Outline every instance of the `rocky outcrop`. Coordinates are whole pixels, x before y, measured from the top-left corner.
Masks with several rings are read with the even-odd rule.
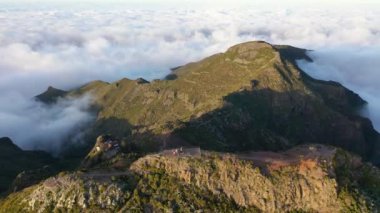
[[[152,170],[152,168],[162,169],[170,175],[177,177],[181,180],[188,184],[192,183],[200,187],[204,187],[216,194],[225,194],[241,206],[254,206],[264,212],[286,212],[299,209],[300,210],[315,212],[338,212],[344,209],[344,203],[339,199],[338,184],[335,178],[333,166],[333,161],[336,149],[318,145],[311,145],[290,150],[282,154],[268,153],[254,153],[238,155],[227,155],[215,153],[209,153],[200,158],[163,156],[159,155],[148,156],[140,159],[132,165],[131,170],[141,173]],[[368,211],[367,207],[363,205],[363,211]]]
[[[0,212],[7,212],[15,210],[36,212],[53,211],[126,212],[130,211],[145,212],[172,212],[181,211],[196,212],[201,210],[207,212],[338,212],[377,212],[380,206],[379,198],[380,186],[379,170],[369,164],[363,163],[359,157],[337,148],[316,144],[299,146],[281,153],[265,152],[254,152],[238,154],[229,154],[203,151],[201,155],[188,153],[174,155],[166,152],[153,155],[148,155],[137,160],[131,166],[114,170],[107,167],[92,169],[85,172],[63,173],[48,179],[36,185],[12,194],[0,202]]]
[[[84,168],[89,168],[108,160],[111,159],[121,152],[120,141],[113,137],[109,135],[102,135],[97,138],[97,139],[95,144],[93,148],[83,161],[82,160],[81,168],[86,169]]]
[[[22,212],[53,212],[54,210],[73,211],[81,211],[84,209],[91,209],[93,212],[97,210],[104,212],[112,212],[129,196],[123,189],[123,184],[116,182],[114,183],[109,181],[105,182],[96,181],[89,179],[83,179],[77,174],[63,174],[63,173],[55,177],[52,177],[33,187],[18,193],[20,202],[15,206],[7,206],[8,203],[4,203],[0,211],[1,212],[17,211]],[[10,200],[14,197],[10,196]]]
[[[241,212],[257,212],[257,209],[253,207],[241,207],[223,195],[214,195],[210,192],[193,185],[190,185],[179,182],[177,178],[169,176],[163,173],[155,173],[143,175],[137,175],[130,171],[113,171],[106,168],[99,169],[86,172],[61,173],[44,181],[37,185],[27,188],[22,191],[12,194],[0,201],[0,212],[108,212],[170,212],[177,211],[196,212],[200,211],[213,212],[224,212],[228,211]]]

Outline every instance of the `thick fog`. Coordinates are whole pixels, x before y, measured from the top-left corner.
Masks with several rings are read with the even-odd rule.
[[[50,85],[63,89],[69,89],[93,80],[114,81],[124,77],[133,78],[143,77],[149,80],[162,77],[169,73],[170,68],[200,59],[211,54],[224,51],[230,46],[240,42],[255,40],[263,40],[277,44],[288,44],[314,50],[310,56],[316,61],[312,63],[299,62],[302,67],[314,77],[337,80],[361,95],[369,102],[368,114],[380,130],[380,98],[376,91],[380,89],[379,79],[380,54],[380,8],[367,9],[347,8],[340,10],[310,9],[273,9],[269,10],[249,9],[188,10],[178,9],[165,10],[161,9],[151,10],[121,8],[115,9],[21,9],[3,6],[0,10],[0,136],[10,136],[21,148],[32,149],[57,150],[73,130],[85,126],[93,117],[85,110],[91,102],[90,98],[86,97],[75,100],[62,100],[55,106],[47,107],[33,101],[32,97],[42,92]]]
[[[362,114],[366,117],[371,118],[376,129],[380,131],[380,51],[380,47],[365,47],[361,48],[338,48],[321,50],[309,53],[309,55],[313,58],[314,62],[312,63],[307,63],[303,61],[299,62],[299,65],[312,76],[318,79],[329,80],[333,80],[341,83],[355,92],[368,102],[368,105],[362,110]]]
[[[85,125],[94,120],[93,115],[89,114],[88,111],[90,106],[91,96],[86,96],[75,99],[61,99],[53,106],[47,106],[41,103],[29,99],[16,93],[11,92],[6,95],[1,97],[0,114],[0,132],[5,136],[9,136],[21,147],[28,150],[39,149],[45,150],[57,155],[64,144],[80,143],[83,135],[81,131]]]

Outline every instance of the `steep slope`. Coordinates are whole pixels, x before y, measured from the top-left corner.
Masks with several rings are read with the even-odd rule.
[[[373,212],[379,209],[380,182],[378,169],[362,162],[358,157],[336,148],[319,145],[303,145],[282,153],[256,152],[241,154],[227,154],[203,151],[201,155],[194,156],[180,153],[175,155],[162,153],[143,157],[136,161],[130,166],[116,170],[108,166],[84,172],[62,173],[17,193],[15,193],[0,201],[0,212],[18,212],[23,211],[34,212],[55,211],[66,212],[70,211],[77,212],[85,211],[90,212],[124,212],[129,211],[146,212],[279,212]]]
[[[293,211],[310,212],[369,212],[376,211],[380,208],[378,199],[379,193],[379,170],[369,164],[365,164],[356,156],[336,148],[319,145],[302,145],[282,153],[260,152],[254,152],[237,155],[232,155],[217,153],[204,153],[202,157],[161,155],[153,155],[142,158],[131,165],[131,170],[141,174],[151,171],[162,171],[171,176],[179,178],[183,182],[205,188],[216,194],[223,194],[232,199],[240,206],[253,206],[264,212],[289,212]]]
[[[0,212],[92,212],[163,212],[172,211],[193,212],[197,211],[216,212],[224,212],[228,211],[241,212],[255,212],[258,210],[253,207],[243,207],[236,204],[233,200],[229,199],[224,195],[215,195],[206,189],[190,184],[179,182],[177,178],[167,175],[163,172],[141,175],[135,174],[132,172],[115,172],[106,170],[85,173],[79,172],[69,174],[61,173],[58,176],[52,177],[34,186],[27,188],[20,192],[14,193],[0,201]]]
[[[27,170],[31,170],[41,168],[44,166],[54,163],[55,159],[53,158],[47,153],[40,151],[23,151],[18,147],[8,138],[0,138],[0,192],[3,192],[9,189],[12,182],[19,173]]]
[[[379,143],[379,134],[374,130],[370,121],[356,115],[356,110],[366,103],[359,96],[337,83],[314,80],[297,67],[295,60],[301,59],[312,60],[305,54],[306,50],[285,46],[277,46],[262,42],[248,42],[231,47],[224,53],[214,55],[197,62],[188,64],[175,69],[165,80],[156,80],[149,83],[143,79],[133,80],[125,79],[112,83],[98,81],[90,83],[76,90],[71,91],[70,95],[93,94],[98,110],[98,118],[93,130],[91,141],[100,134],[109,133],[118,137],[143,144],[157,144],[155,148],[189,144],[201,146],[202,148],[223,151],[258,150],[258,149],[277,150],[288,148],[301,143],[329,143],[355,152],[368,159],[380,159],[375,145]]]

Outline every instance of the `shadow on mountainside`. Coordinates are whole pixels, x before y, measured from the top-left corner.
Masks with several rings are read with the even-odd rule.
[[[323,97],[330,92],[322,93],[324,102],[310,95],[298,91],[286,92],[279,92],[268,89],[256,89],[260,82],[252,81],[252,89],[240,91],[224,97],[224,107],[210,112],[186,122],[181,123],[172,127],[172,131],[164,134],[157,134],[142,126],[133,126],[126,120],[115,118],[110,118],[97,121],[88,140],[92,143],[85,149],[81,149],[83,157],[91,149],[97,136],[103,134],[112,134],[126,143],[133,143],[137,151],[143,153],[155,152],[164,149],[183,146],[198,146],[203,149],[219,151],[238,152],[253,150],[266,150],[275,151],[287,149],[299,144],[312,143],[328,144],[343,148],[358,154],[367,160],[373,160],[378,142],[378,134],[373,128],[369,120],[353,114],[350,108],[352,100],[346,100],[340,99],[341,103],[337,105],[328,103],[338,100],[331,100],[327,97]],[[319,85],[315,83],[315,88]]]
[[[77,144],[73,144],[65,148],[62,152],[60,156],[64,159],[71,159],[76,161],[74,163],[76,167],[82,159],[90,152],[93,147],[98,136],[104,134],[109,134],[121,139],[123,138],[127,138],[131,136],[133,127],[127,120],[114,118],[110,118],[108,119],[100,119],[96,121],[93,125],[89,126],[85,133],[83,141],[84,143]]]
[[[98,136],[103,135],[111,135],[115,137],[121,141],[123,150],[127,152],[147,153],[156,152],[163,148],[164,140],[165,136],[154,134],[148,130],[144,130],[143,127],[138,127],[131,125],[128,120],[112,117],[110,118],[97,120],[95,124],[88,129],[90,130],[86,133],[85,138],[86,143],[81,144],[76,146],[71,146],[66,149],[62,154],[62,158],[67,159],[77,159],[76,166],[93,148],[95,143]],[[131,145],[134,148],[130,149]]]
[[[154,150],[178,146],[199,146],[204,149],[234,152],[254,150],[269,150],[273,151],[286,149],[298,144],[309,143],[329,144],[344,148],[378,164],[380,158],[379,135],[374,129],[370,121],[357,115],[357,110],[367,103],[356,94],[338,83],[315,80],[297,67],[296,60],[304,59],[312,61],[306,54],[306,50],[288,46],[276,45],[272,46],[263,42],[251,42],[232,47],[223,55],[215,55],[193,64],[185,66],[168,77],[169,81],[156,81],[150,84],[144,80],[136,81],[124,79],[115,84],[92,83],[88,88],[98,88],[99,96],[99,104],[106,108],[100,117],[115,116],[97,120],[88,137],[91,142],[85,153],[90,150],[97,136],[103,134],[111,134],[123,140],[137,144],[144,150]],[[277,53],[271,48],[278,49],[280,60],[264,70],[257,67],[243,66],[246,60],[253,62],[258,59],[267,60],[269,55],[270,60],[275,60]],[[219,93],[220,85],[231,84],[232,78],[241,78],[234,90],[226,88],[226,92]],[[177,83],[203,86],[196,89],[192,86],[183,91]],[[213,104],[218,101],[217,107],[208,108],[201,105]],[[227,67],[233,59],[238,61]],[[250,76],[250,71],[258,73]],[[232,75],[238,72],[245,75]],[[175,91],[169,90],[174,85]],[[221,98],[224,104],[219,104]],[[147,84],[142,87],[139,83]],[[209,101],[209,97],[216,98]],[[165,119],[160,119],[163,115]]]
[[[270,150],[274,151],[286,149],[302,143],[317,143],[328,144],[344,148],[360,155],[369,161],[375,153],[375,146],[379,139],[379,134],[373,129],[370,120],[353,115],[345,116],[348,110],[343,107],[341,111],[329,108],[325,104],[312,97],[295,91],[289,92],[278,92],[268,89],[245,91],[234,93],[224,98],[225,106],[221,109],[206,114],[187,123],[184,123],[182,128],[174,130],[175,135],[192,144],[206,149],[222,151]]]
[[[48,165],[56,164],[57,160],[47,153],[42,151],[26,151],[22,150],[17,146],[8,138],[0,138],[0,193],[8,190],[12,182],[19,173],[23,171],[28,171],[38,169]]]

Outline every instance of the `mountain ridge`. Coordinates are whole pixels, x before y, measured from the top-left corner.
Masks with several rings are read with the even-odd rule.
[[[50,211],[85,211],[120,212],[132,210],[140,212],[191,211],[213,211],[224,212],[229,211],[248,212],[374,212],[380,207],[380,203],[378,198],[380,186],[379,169],[361,161],[359,157],[341,149],[329,146],[314,144],[310,144],[295,147],[290,150],[278,153],[266,152],[255,152],[240,154],[210,152],[202,150],[198,155],[186,154],[186,149],[174,155],[169,152],[163,152],[144,156],[128,164],[121,166],[120,161],[129,160],[122,152],[105,162],[97,162],[104,166],[86,171],[63,172],[16,193],[11,194],[7,198],[0,200],[0,212],[19,211],[37,212]]]
[[[203,148],[224,151],[238,151],[244,149],[258,149],[277,150],[272,147],[287,148],[307,140],[314,143],[328,143],[345,148],[373,160],[379,155],[378,150],[375,145],[379,140],[379,136],[368,119],[362,118],[355,112],[366,103],[355,93],[345,88],[341,84],[313,79],[299,68],[294,61],[302,59],[312,61],[307,55],[307,50],[284,45],[273,45],[260,41],[242,43],[229,48],[226,52],[213,55],[197,62],[193,62],[176,68],[170,75],[170,80],[158,80],[141,84],[138,80],[122,79],[112,83],[94,81],[68,93],[73,96],[91,93],[99,110],[97,121],[93,128],[93,135],[90,141],[94,141],[98,135],[106,133],[131,141],[137,141],[144,137],[148,143],[158,142],[160,147],[171,143],[169,139],[173,137],[194,145],[199,145]],[[246,135],[244,139],[251,144],[241,147],[236,147],[237,141],[231,141],[224,130],[217,130],[224,126],[228,131],[235,129],[244,133],[253,132],[258,138]],[[211,124],[210,129],[197,127],[203,123],[212,123],[213,120],[222,118],[216,113],[226,113],[222,116],[230,121]],[[200,138],[188,137],[187,132],[193,132],[206,131]],[[271,147],[261,145],[257,143],[267,137],[271,138],[262,144],[276,143]],[[210,141],[209,145],[196,143],[196,141]],[[254,123],[257,127],[250,130],[246,129]]]
[[[63,94],[55,93],[48,94],[48,100],[92,94],[93,108],[98,117],[85,134],[87,144],[76,149],[72,147],[63,151],[62,157],[80,156],[82,162],[78,169],[70,172],[62,172],[31,186],[24,184],[25,178],[21,175],[15,185],[26,188],[0,200],[0,211],[98,211],[109,212],[134,210],[147,212],[184,211],[192,212],[200,210],[215,212],[237,211],[242,212],[371,212],[380,210],[380,169],[369,162],[379,165],[380,156],[379,133],[374,129],[370,120],[360,116],[357,111],[367,103],[360,96],[336,82],[316,80],[300,69],[295,61],[303,59],[312,62],[307,55],[307,50],[285,45],[272,45],[262,41],[238,44],[221,53],[176,68],[164,79],[149,82],[141,78],[134,80],[124,78],[114,82],[94,81]]]

